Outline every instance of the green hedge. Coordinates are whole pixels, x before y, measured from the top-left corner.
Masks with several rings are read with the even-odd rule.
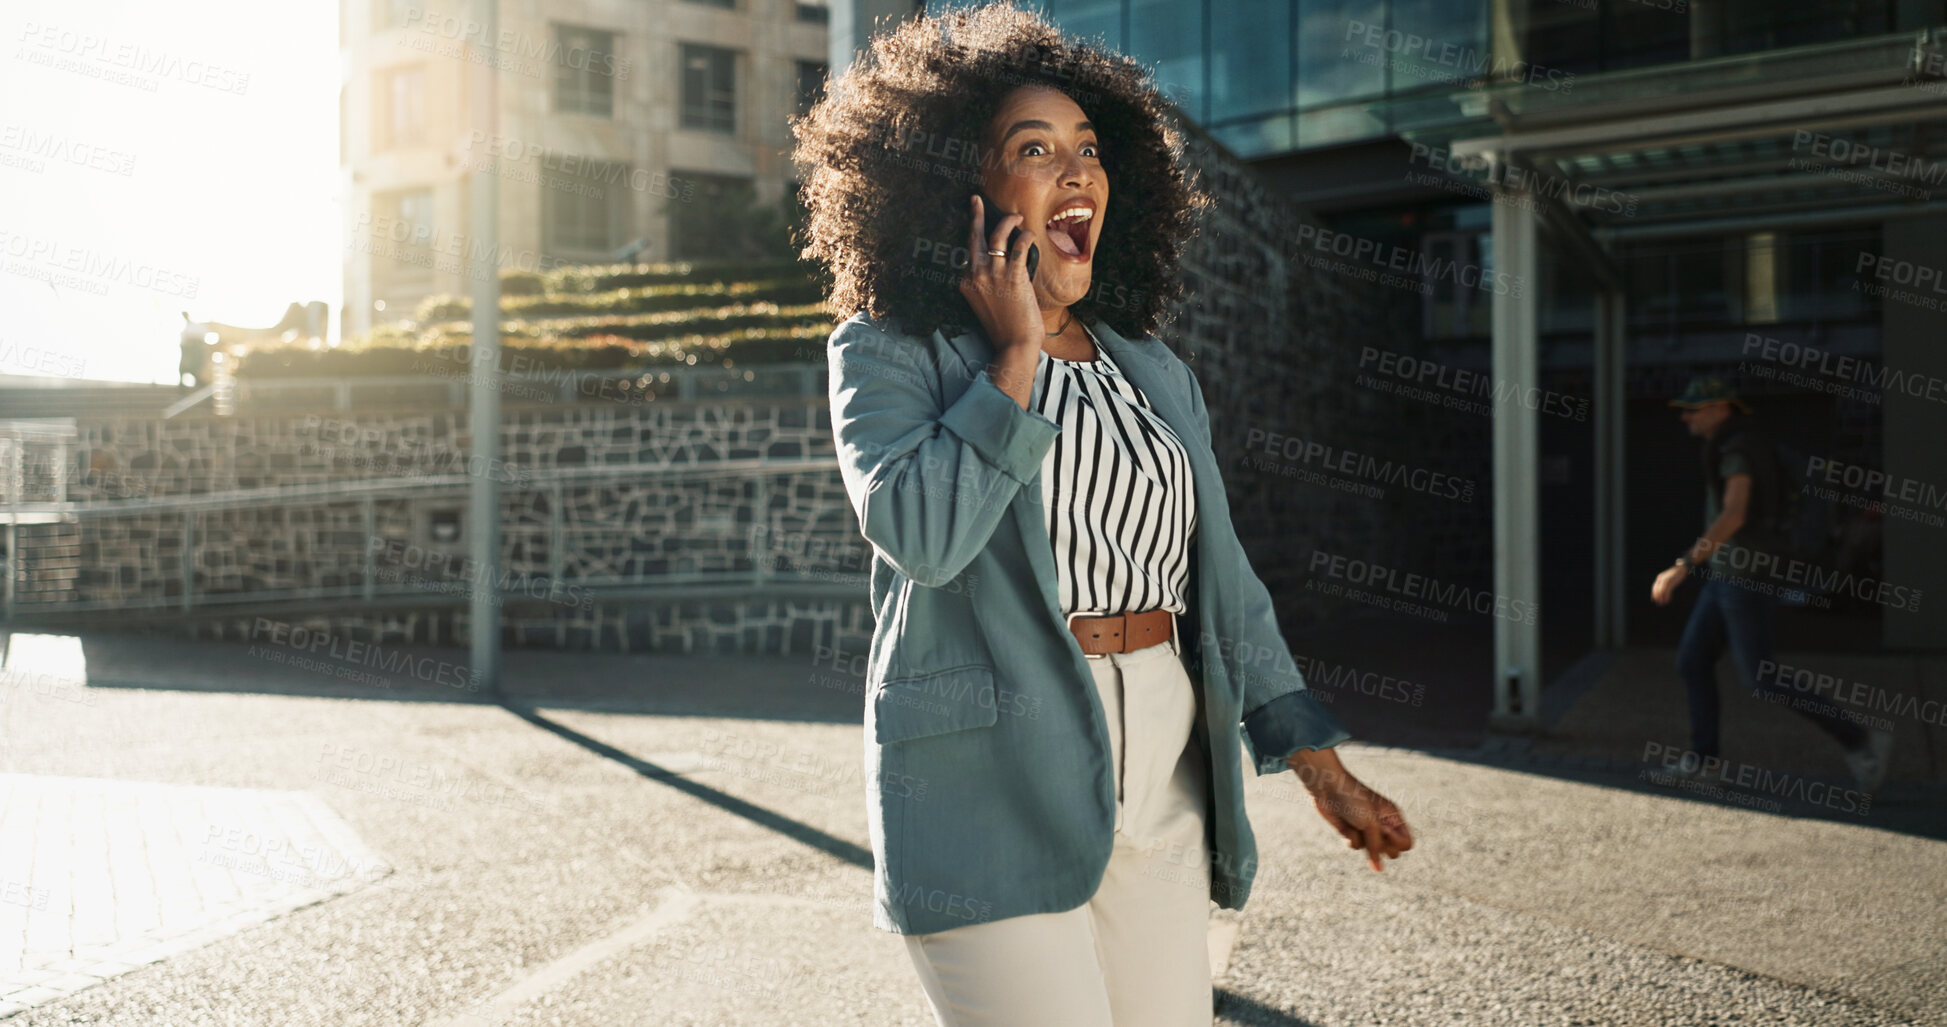
[[[551,293],[538,296],[502,296],[501,309],[505,316],[534,318],[632,314],[693,309],[706,302],[768,302],[786,305],[818,302],[823,294],[819,286],[799,278],[777,278],[753,281],[731,281],[691,282],[627,288],[582,294]],[[426,298],[414,314],[420,324],[471,319],[471,298],[444,294]]]
[[[781,324],[720,331],[690,332],[647,341],[614,334],[590,334],[581,338],[534,337],[504,325],[500,369],[511,374],[543,372],[551,369],[628,370],[706,363],[750,364],[804,362],[821,350],[833,327],[827,320],[812,323]],[[451,377],[468,371],[470,334],[462,322],[428,331],[413,345],[374,345],[361,350],[312,350],[296,346],[256,351],[236,369],[239,377],[273,378],[314,376],[336,378],[422,374]]]
[[[553,293],[598,293],[627,288],[712,281],[746,281],[776,278],[788,278],[815,283],[821,281],[822,268],[815,264],[796,261],[736,261],[566,267],[545,273],[546,291]]]
[[[802,361],[820,351],[834,324],[823,308],[818,267],[800,262],[777,260],[566,267],[543,272],[502,271],[502,369],[629,369],[705,362],[764,363]],[[242,378],[353,377],[464,373],[470,333],[470,298],[440,294],[422,301],[411,323],[382,325],[329,351],[275,343],[240,352],[234,372]]]

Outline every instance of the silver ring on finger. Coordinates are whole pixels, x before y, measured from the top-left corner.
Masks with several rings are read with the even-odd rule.
[[[1003,257],[1008,256],[1008,252],[1004,250],[990,250],[986,252],[991,256],[1001,256]]]

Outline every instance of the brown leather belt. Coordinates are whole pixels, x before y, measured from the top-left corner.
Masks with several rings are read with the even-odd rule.
[[[1068,616],[1068,626],[1087,658],[1103,658],[1112,653],[1126,653],[1171,640],[1174,632],[1175,614],[1166,608],[1135,613],[1114,614],[1105,616],[1074,613]]]

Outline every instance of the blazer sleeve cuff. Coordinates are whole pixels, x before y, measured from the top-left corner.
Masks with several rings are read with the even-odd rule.
[[[1060,429],[1056,422],[1024,408],[996,384],[988,371],[982,369],[965,391],[940,417],[940,423],[971,446],[984,460],[1024,486],[1035,476]]]
[[[1301,688],[1282,695],[1247,715],[1243,721],[1244,737],[1251,751],[1258,776],[1288,770],[1287,758],[1302,749],[1323,749],[1333,747],[1352,738],[1335,717],[1320,703],[1309,689]]]

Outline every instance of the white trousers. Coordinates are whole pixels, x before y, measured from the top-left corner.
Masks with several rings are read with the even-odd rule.
[[[1209,867],[1204,844],[1208,771],[1191,733],[1200,719],[1199,699],[1174,639],[1133,652],[1088,660],[1110,731],[1117,784],[1117,810],[1112,854],[1099,889],[1086,904],[1066,912],[1026,915],[904,938],[941,1027],[1208,1027],[1214,1018],[1208,953]]]

